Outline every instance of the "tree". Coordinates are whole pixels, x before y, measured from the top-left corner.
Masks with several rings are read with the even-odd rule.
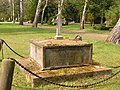
[[[34,18],[33,25],[31,26],[36,27],[37,27],[39,15],[40,13],[40,9],[42,0],[39,0],[38,3],[36,10],[36,13]]]
[[[120,17],[117,23],[111,32],[107,39],[108,42],[111,42],[115,44],[120,44]]]
[[[80,17],[79,10],[76,6],[76,5],[75,1],[74,3],[70,0],[65,0],[64,3],[62,13],[63,17],[65,18],[67,22],[72,21],[79,22],[80,21]],[[71,13],[72,13],[72,14],[71,15]]]
[[[19,15],[18,17],[19,13],[20,9],[19,10],[20,6],[19,8],[20,4],[20,0],[8,0],[9,2],[9,9],[8,14],[9,12],[9,18],[6,20],[11,21],[13,21],[14,24],[17,19],[18,22]]]
[[[12,13],[13,19],[13,23],[15,23],[15,0],[11,0],[12,2]]]
[[[6,21],[9,16],[9,6],[10,8],[8,0],[1,0],[0,3],[0,18],[2,18],[4,22],[5,21]]]
[[[42,12],[41,20],[41,24],[43,24],[44,13],[46,8],[48,4],[48,0],[46,0],[46,2]]]
[[[111,26],[115,25],[118,20],[120,13],[120,1],[118,0],[114,0],[112,7],[111,5],[110,8],[106,11],[105,16],[107,20],[107,24],[106,22],[107,26]]]
[[[85,14],[87,6],[88,0],[85,0],[85,3],[82,16],[80,26],[81,24],[80,28],[81,30],[84,29],[85,16]]]
[[[100,0],[100,4],[98,1],[100,10],[101,16],[101,26],[104,22],[104,20],[103,20],[105,16],[105,13],[108,9],[109,11],[109,9],[113,4],[113,0],[101,0],[103,1]]]
[[[23,25],[23,0],[20,0],[20,20],[19,24],[22,25]]]
[[[36,10],[37,6],[38,0],[24,0],[24,18],[28,21],[29,21],[33,22]]]
[[[45,22],[48,22],[46,23],[51,24],[52,19],[54,18],[54,20],[57,16],[57,12],[58,6],[57,7],[58,2],[57,1],[59,0],[49,0],[49,3],[47,7],[46,8],[44,16],[45,20]]]

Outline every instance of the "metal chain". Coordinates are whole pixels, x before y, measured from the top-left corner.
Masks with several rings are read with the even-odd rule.
[[[1,50],[2,48],[1,54],[2,52],[2,61],[4,58],[4,54],[3,45],[2,47]]]
[[[115,76],[120,73],[120,70],[114,74],[104,79],[97,82],[91,83],[92,84],[79,85],[68,85],[57,83],[54,82],[41,77],[38,75],[34,73],[25,67],[15,59],[13,58],[8,58],[16,62],[16,64],[17,64],[22,68],[31,74],[46,82],[52,84],[59,86],[65,87],[76,88],[86,88],[92,86],[97,85],[101,83],[105,82],[109,80]]]
[[[2,57],[2,61],[4,59],[4,55],[3,48],[3,40],[0,39],[0,49]]]
[[[25,67],[15,59],[13,58],[8,58],[16,62],[16,64],[17,64],[22,68],[31,74],[46,82],[52,84],[59,86],[65,87],[78,88],[86,88],[92,86],[97,85],[109,80],[114,77],[120,73],[120,70],[108,77],[102,80],[89,84],[81,85],[76,85],[78,86],[74,85],[68,85],[57,83],[54,82],[41,77],[38,75],[34,73]],[[2,40],[9,49],[17,55],[23,58],[25,58],[23,56],[19,54],[10,47],[4,40],[0,39],[1,40]],[[113,67],[115,68],[119,68],[120,66],[115,66],[117,67]]]
[[[22,58],[23,58],[25,57],[19,54],[10,47],[4,40],[0,39],[3,43],[5,43],[6,46],[13,52],[17,55],[21,57]],[[2,57],[3,57],[3,56],[2,55]]]

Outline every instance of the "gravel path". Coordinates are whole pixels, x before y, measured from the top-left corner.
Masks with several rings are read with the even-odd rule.
[[[108,34],[100,34],[88,32],[82,31],[84,30],[78,31],[73,30],[75,31],[73,31],[63,30],[62,33],[73,34],[79,35],[78,34],[83,37],[88,38],[90,38],[96,40],[104,40],[105,42],[106,38],[107,40]]]

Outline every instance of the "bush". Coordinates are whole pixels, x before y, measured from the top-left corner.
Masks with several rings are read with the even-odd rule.
[[[109,27],[107,27],[104,25],[102,25],[100,29],[101,30],[109,30]]]
[[[109,30],[114,27],[105,27],[107,26],[103,24],[103,25],[96,26],[92,27],[97,30]]]

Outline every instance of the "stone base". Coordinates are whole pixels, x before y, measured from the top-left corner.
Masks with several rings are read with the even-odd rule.
[[[53,38],[59,40],[63,39],[63,36],[57,36],[57,35]]]
[[[75,79],[73,80],[77,79],[76,80],[83,77],[90,76],[102,76],[111,75],[112,73],[112,69],[108,68],[98,65],[89,65],[79,66],[75,66],[67,68],[62,68],[50,70],[47,70],[41,71],[40,67],[41,68],[36,62],[33,61],[35,60],[29,59],[22,59],[18,61],[23,64],[26,68],[30,68],[28,69],[30,70],[41,77],[52,81],[54,82],[59,81],[58,83],[59,83],[64,80],[64,81],[68,80],[72,80]],[[49,84],[47,83],[46,83],[38,78],[30,74],[21,68],[20,69],[24,74],[26,77],[27,81],[31,82],[32,87],[36,87],[44,84]]]

